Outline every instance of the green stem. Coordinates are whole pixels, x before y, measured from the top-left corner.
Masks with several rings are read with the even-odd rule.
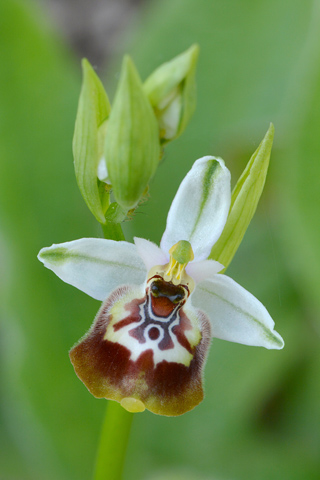
[[[94,480],[120,480],[122,474],[133,415],[120,406],[120,404],[114,401],[108,401],[104,422],[102,428],[100,440],[97,452]],[[125,239],[120,223],[106,221],[106,224],[101,224],[105,239],[112,239],[118,241]]]
[[[104,236],[104,238],[108,239],[117,240],[115,241],[125,240],[125,238],[120,223],[111,222],[107,220],[105,224],[101,224]]]
[[[109,401],[107,407],[104,423],[102,429],[99,447],[98,448],[94,480],[121,480],[126,451],[133,417],[133,414],[128,412],[117,403],[113,401]]]

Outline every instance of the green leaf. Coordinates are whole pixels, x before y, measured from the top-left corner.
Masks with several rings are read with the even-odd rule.
[[[137,205],[158,165],[160,156],[160,147],[157,121],[150,104],[142,88],[141,80],[131,59],[127,55],[123,61],[121,74],[112,110],[108,123],[105,150],[105,156],[108,173],[112,186],[115,198],[121,207],[128,210],[133,208]]]
[[[109,115],[110,111],[110,104],[107,95],[101,82],[88,61],[84,58],[82,62],[83,74],[83,82],[79,102],[73,141],[73,148],[75,172],[79,188],[84,199],[92,213],[100,223],[105,223],[104,212],[102,207],[97,178],[97,170],[100,157],[100,148],[101,140],[98,134],[99,127],[106,119]]]
[[[273,140],[274,134],[274,126],[271,124],[264,138],[257,149],[252,156],[236,185],[232,193],[230,210],[225,227],[219,239],[213,247],[209,258],[219,261],[226,269],[231,262],[239,246],[255,212],[261,195],[263,190],[267,173]]]

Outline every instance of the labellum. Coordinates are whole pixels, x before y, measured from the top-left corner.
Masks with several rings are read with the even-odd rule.
[[[118,401],[126,409],[133,412],[142,411],[146,408],[155,413],[171,416],[183,414],[198,405],[203,400],[202,372],[211,336],[210,324],[205,314],[186,303],[190,293],[188,284],[175,284],[171,281],[165,281],[161,273],[149,277],[144,292],[141,287],[131,286],[122,286],[115,290],[103,304],[90,331],[84,339],[70,351],[70,357],[77,374],[94,396]]]

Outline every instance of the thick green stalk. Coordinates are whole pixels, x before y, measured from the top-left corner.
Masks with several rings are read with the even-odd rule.
[[[97,453],[96,465],[95,470],[94,480],[121,480],[127,447],[133,415],[121,407],[119,403],[112,401],[108,401],[105,418],[102,429],[100,441]]]
[[[121,480],[122,474],[133,415],[120,406],[120,404],[114,401],[108,401],[104,422],[102,428],[97,454],[94,476],[94,480]],[[107,221],[108,222],[102,225],[103,233],[105,238],[119,241],[125,239],[122,231],[121,224]]]
[[[108,239],[117,240],[115,241],[125,240],[125,238],[120,223],[117,223],[108,221],[104,224],[101,224],[104,236],[104,238]]]

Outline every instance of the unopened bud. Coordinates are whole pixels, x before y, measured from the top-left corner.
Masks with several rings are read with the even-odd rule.
[[[178,137],[185,129],[195,109],[196,99],[195,73],[199,49],[198,45],[192,45],[188,50],[157,68],[148,78],[143,85],[144,90],[154,110],[159,123],[160,133],[160,138],[162,143],[166,143]]]
[[[103,203],[97,180],[97,171],[99,162],[101,155],[101,141],[98,133],[100,128],[105,122],[110,112],[110,106],[108,98],[100,80],[87,60],[83,59],[82,63],[83,73],[83,80],[78,107],[73,142],[74,165],[77,182],[82,195],[89,208],[100,224],[105,222]]]
[[[106,168],[105,170],[111,183],[115,199],[123,209],[130,210],[137,205],[158,165],[160,156],[160,147],[158,127],[157,121],[149,101],[143,90],[140,78],[131,59],[127,55],[123,61],[120,78],[110,116],[107,124],[104,156]],[[100,171],[104,170],[100,163]]]

